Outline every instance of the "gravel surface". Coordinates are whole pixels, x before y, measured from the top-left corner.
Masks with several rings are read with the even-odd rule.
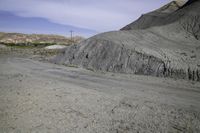
[[[200,83],[187,81],[143,76],[126,75],[109,73],[97,73],[79,68],[67,67],[48,63],[44,63],[26,58],[0,54],[0,132],[5,133],[54,133],[56,132],[61,133],[67,132],[72,133],[104,133],[108,132],[113,133],[156,132],[192,132],[196,133],[200,132]]]

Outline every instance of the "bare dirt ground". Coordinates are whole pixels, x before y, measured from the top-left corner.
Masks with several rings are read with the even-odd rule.
[[[97,73],[79,68],[73,68],[40,62],[35,60],[22,57],[17,57],[10,55],[0,54],[0,132],[3,133],[86,133],[117,133],[152,132],[187,132],[196,133],[200,132],[200,83],[181,80],[168,79],[152,77],[105,73]]]

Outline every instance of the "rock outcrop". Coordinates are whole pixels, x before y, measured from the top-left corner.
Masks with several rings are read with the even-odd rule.
[[[173,2],[147,15],[142,16],[139,20],[123,28],[119,31],[116,31],[104,33],[94,36],[76,45],[70,46],[62,53],[55,58],[53,62],[70,66],[75,65],[95,71],[104,71],[124,73],[135,74],[170,77],[200,81],[200,18],[200,0],[193,0],[185,3],[181,3]],[[157,16],[153,17],[152,18],[152,14]]]

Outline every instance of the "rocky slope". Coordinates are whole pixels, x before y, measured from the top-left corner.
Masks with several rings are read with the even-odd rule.
[[[177,1],[173,1],[166,5],[152,12],[145,14],[142,15],[139,19],[128,25],[122,28],[121,30],[127,30],[140,29],[144,29],[154,26],[164,25],[165,23],[169,23],[168,15],[169,16],[173,14],[171,13],[173,13],[180,9],[186,2],[186,0],[175,0]]]
[[[57,63],[68,65],[75,65],[96,71],[105,71],[125,73],[140,74],[156,76],[162,76],[186,79],[200,81],[200,7],[200,0],[190,0],[186,3],[178,1],[173,2],[155,11],[143,16],[136,21],[119,31],[109,32],[97,35],[86,40],[77,45],[74,45],[66,49],[67,50],[52,60]]]
[[[67,45],[71,44],[71,39],[63,36],[57,35],[53,35],[37,34],[29,34],[13,33],[8,33],[0,32],[0,43],[6,44],[19,45],[24,45],[41,44],[62,44]],[[74,43],[77,43],[83,40],[83,38],[78,36],[77,36],[73,38]]]

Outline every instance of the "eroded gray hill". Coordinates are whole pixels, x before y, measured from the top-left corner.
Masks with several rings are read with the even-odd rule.
[[[141,29],[145,29],[154,26],[158,26],[163,25],[170,22],[169,21],[173,18],[173,19],[177,19],[173,17],[170,19],[167,17],[173,14],[171,13],[173,13],[181,8],[186,2],[186,0],[176,0],[178,1],[173,1],[166,5],[152,12],[145,14],[142,15],[139,19],[128,25],[122,28],[121,30],[126,30]]]
[[[97,35],[84,41],[79,44],[68,47],[65,51],[54,59],[54,62],[71,66],[74,65],[89,69],[96,71],[104,71],[148,75],[173,77],[200,81],[200,8],[200,0],[192,0],[185,4],[179,3],[177,7],[173,2],[151,13],[156,14],[163,19],[151,18],[150,19],[154,24],[147,25],[140,19],[130,25],[127,26],[120,31],[109,32]],[[143,15],[142,20],[149,20],[149,16]]]

